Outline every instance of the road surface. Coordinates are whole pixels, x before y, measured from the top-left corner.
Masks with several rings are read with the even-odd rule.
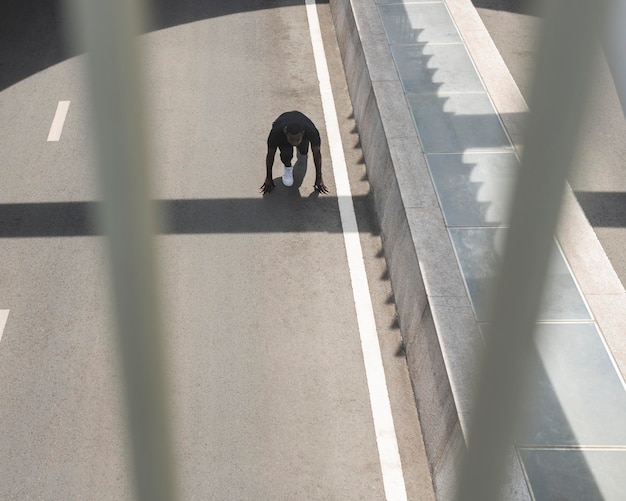
[[[212,2],[156,1],[152,29],[141,38],[146,73],[152,190],[165,219],[157,239],[160,302],[165,325],[171,408],[180,499],[325,499],[383,499],[384,481],[376,436],[329,144],[304,1],[229,0],[214,8]],[[33,0],[2,8],[0,39],[0,168],[2,172],[0,310],[0,499],[131,500],[133,487],[110,300],[106,242],[97,223],[99,191],[82,58],[63,42],[63,15],[56,3]],[[318,11],[373,309],[408,499],[433,499],[421,436],[367,181],[328,6],[320,3]],[[281,186],[279,158],[275,167],[276,189],[266,197],[258,193],[264,178],[265,142],[272,120],[291,108],[305,112],[321,129],[325,179],[331,194],[319,195],[313,190],[314,170],[311,158],[296,165],[294,187]]]

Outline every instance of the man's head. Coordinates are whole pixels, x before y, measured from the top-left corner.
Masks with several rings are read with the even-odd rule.
[[[298,126],[294,124],[285,127],[283,130],[287,137],[288,142],[293,146],[298,146],[302,141],[304,135],[304,131]]]

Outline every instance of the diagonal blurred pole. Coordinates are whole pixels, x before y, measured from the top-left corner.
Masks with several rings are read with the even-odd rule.
[[[456,501],[489,501],[502,499],[502,485],[516,422],[527,357],[530,348],[554,239],[561,201],[569,169],[572,163],[599,44],[599,38],[609,0],[550,0],[545,2],[546,13],[539,42],[533,93],[530,102],[530,114],[520,172],[516,186],[502,264],[494,284],[492,307],[482,362],[482,370],[478,381],[468,439],[468,447],[459,473],[456,496]]]
[[[154,501],[174,500],[174,483],[166,391],[161,325],[158,305],[155,254],[153,243],[155,220],[150,199],[147,144],[138,43],[146,10],[139,0],[66,0],[66,8],[74,41],[87,51],[88,90],[92,99],[99,169],[104,198],[103,211],[104,228],[108,236],[120,351],[125,384],[126,404],[129,419],[136,492],[139,500]]]

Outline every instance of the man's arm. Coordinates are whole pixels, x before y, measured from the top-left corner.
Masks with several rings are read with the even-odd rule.
[[[263,184],[260,188],[260,191],[264,194],[270,193],[275,186],[273,180],[272,173],[273,169],[273,165],[276,151],[277,148],[272,148],[268,146],[268,149],[266,157],[266,176],[265,180]]]
[[[274,160],[277,148],[274,148],[268,147],[268,151],[266,157],[266,178],[272,179],[272,173]]]
[[[320,146],[313,146],[312,144],[311,149],[313,158],[316,172],[316,177],[314,187],[317,190],[322,193],[328,193],[328,190],[323,181],[322,172],[322,158],[321,153]]]

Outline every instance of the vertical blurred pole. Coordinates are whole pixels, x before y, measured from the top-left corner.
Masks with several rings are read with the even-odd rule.
[[[153,242],[156,221],[150,199],[146,129],[144,121],[143,100],[138,39],[146,12],[140,0],[66,0],[66,8],[73,37],[87,52],[88,91],[92,99],[100,176],[104,198],[103,221],[109,244],[119,341],[125,385],[137,498],[147,501],[174,500],[174,475],[171,450],[161,326],[157,297],[156,263]]]
[[[578,135],[599,45],[598,41],[608,0],[546,0],[546,11],[539,46],[533,92],[529,105],[531,110],[520,172],[516,187],[503,259],[494,287],[491,316],[487,330],[486,344],[469,431],[468,447],[460,473],[456,501],[489,501],[501,499],[502,484],[516,422],[527,356],[530,348],[554,239],[554,234],[567,175],[574,156]]]

